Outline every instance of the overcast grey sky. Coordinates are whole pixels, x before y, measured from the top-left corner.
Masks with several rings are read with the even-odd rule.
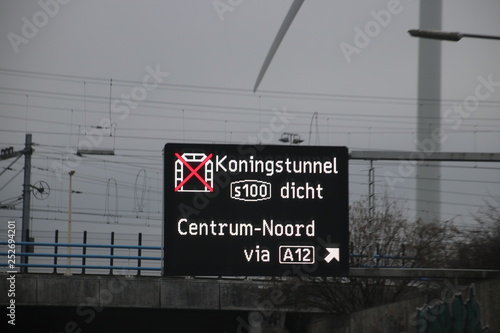
[[[32,182],[45,180],[53,190],[45,201],[33,200],[33,230],[66,229],[68,186],[68,174],[57,169],[55,162],[76,169],[73,188],[83,193],[74,195],[74,230],[159,233],[161,223],[162,173],[161,149],[166,142],[199,142],[236,143],[260,141],[267,144],[277,144],[280,133],[264,136],[276,112],[287,115],[286,131],[300,134],[307,141],[302,144],[345,145],[350,149],[415,150],[416,133],[418,39],[408,36],[407,29],[418,28],[419,2],[415,0],[338,1],[306,0],[289,30],[257,92],[251,92],[259,69],[292,1],[222,0],[131,1],[61,0],[17,1],[0,0],[0,146],[22,149],[26,131],[32,133],[35,146]],[[489,94],[465,116],[452,113],[440,117],[447,139],[442,145],[442,151],[499,152],[500,120],[500,41],[464,39],[458,43],[442,42],[442,113],[481,91]],[[442,170],[442,218],[467,224],[485,200],[500,196],[500,173],[498,163],[447,164]],[[443,0],[443,30],[500,35],[500,1]],[[410,217],[415,214],[415,181],[412,175],[391,189],[382,175],[387,171],[398,172],[399,161],[388,163],[376,162],[376,193],[404,201]],[[10,202],[22,192],[22,173],[6,186],[22,167],[22,159],[0,177],[0,203]],[[350,165],[351,201],[367,195],[368,163],[352,161]],[[116,150],[116,156],[74,158],[69,154],[84,142],[90,142],[96,147]],[[21,216],[19,201],[15,210],[0,210],[1,220]],[[117,199],[120,217],[117,224],[113,217]],[[496,83],[485,88],[483,79]],[[112,122],[112,129],[97,130]],[[1,171],[11,162],[1,161]]]

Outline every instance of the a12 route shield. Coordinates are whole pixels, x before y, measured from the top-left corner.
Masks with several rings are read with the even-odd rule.
[[[164,145],[164,275],[257,276],[275,276],[301,274],[316,276],[344,275],[348,273],[348,153],[347,147],[218,145],[202,144],[172,144]]]

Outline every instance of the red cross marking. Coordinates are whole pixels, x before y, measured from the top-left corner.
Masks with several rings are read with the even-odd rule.
[[[177,153],[175,153],[175,155],[191,172],[182,182],[178,184],[174,191],[177,192],[188,180],[194,176],[196,176],[202,183],[210,192],[213,192],[214,190],[198,173],[199,170],[210,160],[213,155],[209,154],[197,167],[193,169],[188,163],[187,161],[182,158],[182,156]]]

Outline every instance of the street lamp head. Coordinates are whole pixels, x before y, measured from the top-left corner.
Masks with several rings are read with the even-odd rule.
[[[69,170],[69,175],[72,176],[75,174],[75,170],[71,170],[70,172]]]
[[[77,154],[78,156],[87,155],[111,155],[109,156],[115,155],[114,150],[112,149],[94,149],[90,148],[92,149],[77,149]]]
[[[299,134],[294,133],[284,132],[278,140],[284,143],[286,143],[290,142],[290,144],[299,144],[303,142],[304,140],[301,139]]]
[[[283,133],[280,138],[279,141],[283,142],[284,143],[288,143],[290,141],[290,137],[288,133]]]
[[[465,36],[461,33],[457,32],[446,32],[433,30],[415,29],[410,29],[412,30],[408,30],[408,32],[411,36],[424,38],[441,40],[454,41],[458,41],[464,37]]]

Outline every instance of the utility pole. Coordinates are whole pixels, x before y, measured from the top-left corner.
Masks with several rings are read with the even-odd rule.
[[[33,152],[32,143],[32,134],[27,133],[25,139],[25,144],[24,155],[25,159],[24,168],[23,199],[23,210],[22,223],[21,242],[29,242],[29,223],[30,219],[31,197],[31,157]],[[28,245],[21,245],[21,252],[26,253],[28,252]],[[28,263],[28,256],[21,256],[21,263],[26,264]],[[21,265],[21,273],[27,273],[27,267]]]
[[[25,156],[24,171],[23,196],[22,222],[21,233],[21,241],[26,242],[30,241],[29,232],[30,211],[31,205],[31,156],[33,152],[32,143],[32,134],[26,132],[25,141],[25,147],[23,150],[15,152],[12,146],[1,150],[0,161],[16,157],[19,158],[21,154]],[[31,247],[22,244],[21,248],[21,252],[24,253],[31,251]],[[28,258],[25,256],[21,256],[21,264],[28,264]],[[21,265],[21,273],[27,272],[27,267]],[[14,163],[18,160],[16,159],[13,163]]]

